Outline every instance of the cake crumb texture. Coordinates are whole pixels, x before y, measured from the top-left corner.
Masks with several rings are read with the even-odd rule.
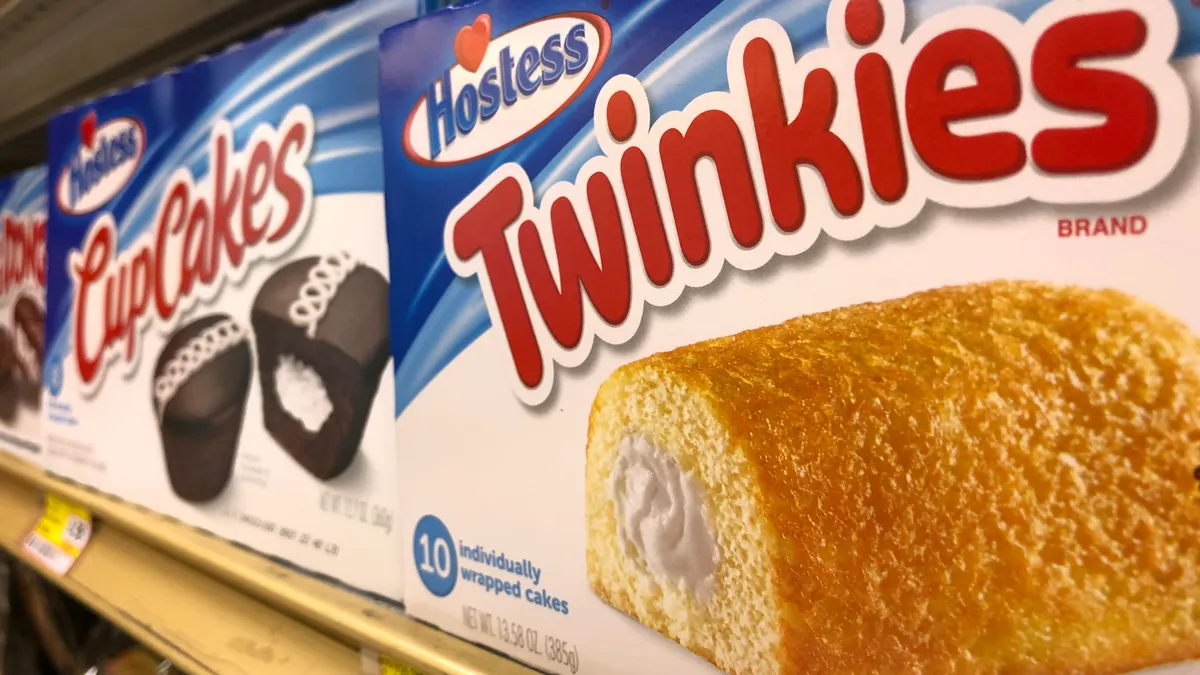
[[[900,299],[833,310],[651,356],[618,369],[598,392],[589,427],[587,483],[589,579],[600,598],[735,675],[782,673],[1110,675],[1200,657],[1200,500],[1193,471],[1200,462],[1200,342],[1182,322],[1121,292],[1027,282],[992,282],[925,291]],[[642,433],[670,453],[706,488],[707,507],[722,556],[713,599],[705,605],[652,577],[617,544],[612,507],[603,487],[621,438]]]

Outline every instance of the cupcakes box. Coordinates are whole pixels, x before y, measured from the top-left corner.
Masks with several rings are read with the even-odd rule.
[[[405,469],[393,442],[394,378],[388,343],[388,269],[378,108],[378,35],[385,27],[417,16],[423,2],[362,0],[58,115],[51,124],[47,390],[47,455],[54,472],[310,570],[391,599],[401,599],[400,473]]]

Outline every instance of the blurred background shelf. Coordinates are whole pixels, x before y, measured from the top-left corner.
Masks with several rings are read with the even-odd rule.
[[[0,0],[0,174],[42,161],[45,153],[44,123],[60,108],[139,80],[280,25],[297,21],[315,12],[341,4],[345,0]]]
[[[84,554],[65,577],[47,577],[141,642],[189,673],[288,675],[362,672],[360,649],[365,648],[432,675],[531,675],[533,670],[408,618],[395,610],[273,562],[222,540],[101,494],[69,484],[10,456],[0,454],[0,546],[21,557],[21,542],[40,514],[46,491],[90,509],[99,524]]]

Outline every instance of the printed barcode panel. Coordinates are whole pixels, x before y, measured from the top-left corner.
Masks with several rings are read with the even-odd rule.
[[[37,532],[31,532],[24,541],[24,549],[47,568],[59,575],[65,574],[71,567],[75,561],[74,557],[63,551]]]

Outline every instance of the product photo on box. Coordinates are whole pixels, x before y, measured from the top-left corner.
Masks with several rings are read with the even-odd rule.
[[[477,0],[393,28],[382,35],[381,117],[385,158],[397,452],[404,457],[406,607],[416,617],[552,673],[1072,673],[1197,672],[1200,655],[1200,336],[1200,227],[1194,100],[1200,88],[1200,14],[1185,0],[920,0],[572,2]]]
[[[0,178],[0,285],[0,442],[0,447],[23,459],[41,464],[43,442],[42,407],[42,379],[45,350],[45,307],[47,207],[46,168],[41,166]]]

